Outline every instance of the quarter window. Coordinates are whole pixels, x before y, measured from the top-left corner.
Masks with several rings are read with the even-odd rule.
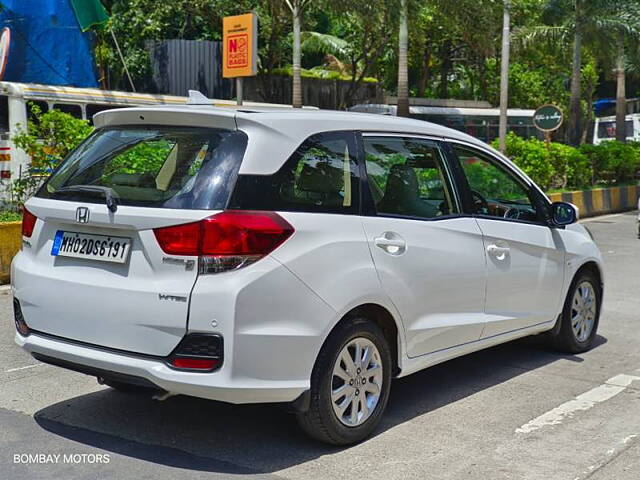
[[[394,137],[364,137],[364,146],[368,181],[377,212],[381,214],[394,215],[429,219],[457,213],[457,208],[453,198],[451,186],[444,164],[443,156],[436,143],[421,139]]]
[[[539,217],[535,203],[531,199],[528,188],[515,178],[513,174],[497,166],[488,156],[473,149],[458,145],[453,145],[454,149],[471,190],[473,201],[473,213],[480,215],[527,221],[538,221]]]
[[[336,213],[358,213],[360,189],[353,132],[333,132],[314,135],[304,142],[278,172],[271,176],[257,175],[239,175],[229,208]]]

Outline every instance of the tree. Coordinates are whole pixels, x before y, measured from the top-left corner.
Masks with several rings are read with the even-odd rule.
[[[571,94],[570,98],[568,139],[570,143],[576,145],[580,144],[582,137],[582,109],[581,105],[582,91],[581,85],[583,48],[587,44],[596,42],[616,31],[631,29],[633,23],[622,4],[629,5],[636,2],[632,0],[615,2],[608,0],[545,0],[545,15],[546,25],[539,25],[531,27],[523,32],[524,41],[545,40],[551,42],[560,42],[564,44],[571,44],[572,52]]]
[[[503,154],[506,149],[507,121],[508,117],[508,102],[509,74],[510,34],[510,4],[509,0],[504,0],[503,24],[501,66],[500,97],[499,141],[499,149]]]
[[[38,105],[28,104],[33,118],[28,121],[27,125],[19,125],[18,131],[12,139],[15,145],[26,152],[30,158],[29,170],[23,176],[12,183],[11,188],[12,201],[17,204],[22,204],[36,191],[48,174],[59,165],[63,158],[90,134],[93,129],[86,120],[77,119],[69,114],[53,109],[43,114]]]
[[[616,84],[616,140],[626,142],[627,137],[626,126],[626,82],[627,60],[626,47],[628,42],[635,42],[640,34],[640,7],[637,0],[630,1],[621,1],[614,3],[613,7],[620,18],[625,20],[614,26],[612,34],[616,52],[616,64],[615,68]]]
[[[398,42],[398,74],[397,97],[397,116],[409,117],[409,96],[408,63],[407,59],[408,55],[408,0],[400,0],[400,18]]]
[[[302,108],[301,72],[301,22],[303,13],[305,8],[312,0],[284,0],[292,13],[293,21],[293,59],[292,100],[292,106],[295,108]]]

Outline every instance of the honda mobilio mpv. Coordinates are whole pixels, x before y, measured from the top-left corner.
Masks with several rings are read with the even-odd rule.
[[[236,110],[189,104],[103,111],[95,116],[96,129],[61,165],[24,207],[22,251],[13,259],[12,274],[17,343],[40,361],[92,375],[115,389],[149,388],[164,395],[181,394],[233,403],[288,402],[304,430],[313,437],[334,444],[350,444],[364,439],[378,425],[389,398],[391,381],[452,358],[521,337],[543,333],[560,349],[573,353],[589,350],[596,334],[603,291],[601,256],[588,231],[577,222],[577,209],[569,203],[551,203],[540,189],[508,159],[469,135],[421,121],[356,113],[286,109]]]

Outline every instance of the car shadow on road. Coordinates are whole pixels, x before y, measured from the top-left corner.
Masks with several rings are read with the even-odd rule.
[[[106,389],[97,392],[72,398],[44,408],[34,415],[36,422],[44,429],[62,437],[107,451],[163,465],[201,471],[234,474],[270,473],[291,467],[340,450],[311,441],[298,429],[294,417],[279,405],[234,405],[177,395],[159,403],[146,396],[126,394]],[[447,405],[559,360],[582,361],[579,356],[563,355],[546,348],[541,337],[530,337],[478,352],[430,368],[394,382],[388,409],[375,435]],[[597,336],[596,347],[606,343],[606,338]]]

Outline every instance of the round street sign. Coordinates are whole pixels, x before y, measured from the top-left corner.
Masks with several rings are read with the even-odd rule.
[[[563,113],[556,105],[545,105],[540,107],[535,111],[533,119],[534,126],[540,130],[546,132],[556,131],[562,124],[563,120]]]

